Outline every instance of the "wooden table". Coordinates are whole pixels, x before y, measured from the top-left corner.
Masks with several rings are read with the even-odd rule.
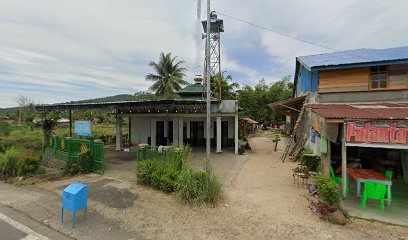
[[[360,197],[361,195],[361,184],[362,184],[367,181],[372,182],[374,182],[387,185],[388,190],[387,193],[387,205],[390,206],[391,198],[391,189],[392,181],[387,178],[383,175],[371,169],[360,169],[348,168],[347,171],[348,175],[352,177],[357,183],[357,196]]]

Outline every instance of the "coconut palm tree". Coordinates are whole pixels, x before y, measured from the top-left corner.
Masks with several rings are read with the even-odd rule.
[[[225,71],[221,73],[221,77],[218,73],[214,76],[211,76],[211,84],[212,94],[213,92],[214,96],[220,100],[224,99],[225,100],[231,99],[235,99],[236,97],[235,89],[239,88],[239,84],[234,82],[232,82],[232,78],[229,74],[225,77],[224,73],[227,71]],[[231,81],[232,83],[228,82]]]
[[[153,81],[154,83],[150,86],[149,90],[154,91],[157,95],[166,94],[170,94],[174,93],[182,88],[181,85],[186,85],[189,83],[182,79],[185,75],[186,68],[181,66],[185,61],[180,61],[176,62],[177,57],[172,57],[170,52],[165,54],[161,51],[159,63],[153,61],[148,65],[152,66],[156,73],[155,74],[149,73],[146,77],[146,81]]]

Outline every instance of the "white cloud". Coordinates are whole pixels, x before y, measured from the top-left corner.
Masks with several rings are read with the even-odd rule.
[[[195,19],[195,1],[167,1],[163,0],[145,1],[123,0],[119,1],[107,0],[72,0],[68,1],[42,0],[33,1],[17,0],[2,0],[0,4],[0,107],[15,105],[13,97],[23,93],[46,103],[65,101],[146,90],[150,83],[144,80],[145,75],[153,70],[147,64],[152,60],[157,60],[160,52],[171,52],[186,62],[188,80],[202,70],[202,55],[197,54],[197,44],[203,50],[204,41],[198,40],[201,26],[197,26]],[[402,0],[387,1],[377,0],[352,0],[336,1],[320,0],[300,1],[296,0],[276,1],[254,0],[250,1],[214,0],[212,8],[220,12],[303,39],[337,49],[370,48],[382,48],[406,45],[408,41],[406,14],[408,7],[408,1]],[[220,15],[224,19],[225,31],[222,37],[222,56],[223,70],[234,72],[247,76],[249,83],[253,84],[263,77],[268,81],[274,81],[294,72],[294,56],[324,52],[328,50],[287,38]],[[247,61],[257,63],[258,59],[253,56],[249,59],[238,53],[245,51],[268,53],[269,59],[258,64],[268,64],[268,71]],[[205,11],[205,0],[202,6]]]

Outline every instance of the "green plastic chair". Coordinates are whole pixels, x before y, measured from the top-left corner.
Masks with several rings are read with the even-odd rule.
[[[389,179],[391,181],[392,181],[393,175],[393,171],[387,170],[385,173],[385,177]]]
[[[342,182],[342,177],[336,177],[335,174],[334,170],[332,166],[330,166],[331,176],[332,180],[337,184],[342,184],[343,180]],[[346,185],[347,193],[349,193],[349,184],[348,179]]]
[[[367,199],[370,199],[379,200],[380,204],[380,209],[383,214],[384,212],[385,203],[386,185],[373,182],[364,182],[364,190],[363,195],[361,199],[361,206],[362,210],[365,210],[366,206]]]

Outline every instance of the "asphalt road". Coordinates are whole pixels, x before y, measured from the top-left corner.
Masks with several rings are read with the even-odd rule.
[[[21,213],[14,210],[1,204],[0,205],[0,240],[18,240],[22,239],[27,240],[43,240],[54,239],[59,240],[72,239],[67,236],[52,229],[47,226],[37,222]]]

